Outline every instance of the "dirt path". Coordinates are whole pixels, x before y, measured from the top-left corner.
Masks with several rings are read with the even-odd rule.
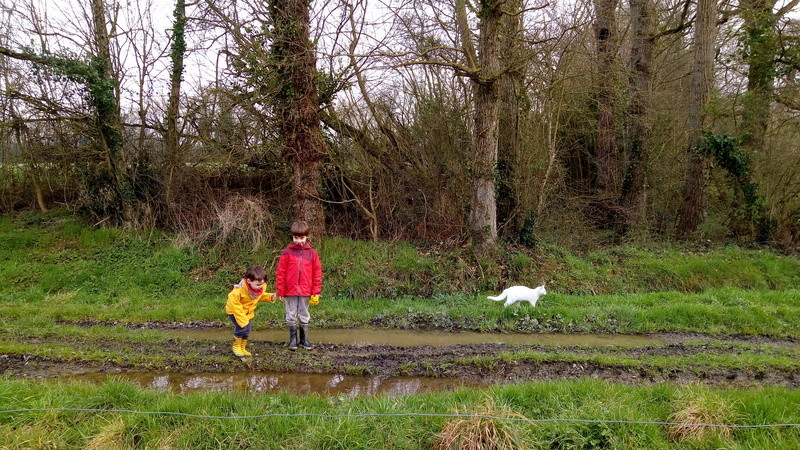
[[[13,377],[34,378],[51,378],[93,372],[161,371],[187,373],[213,372],[266,371],[368,375],[383,377],[416,376],[480,380],[492,383],[589,377],[632,384],[668,381],[681,383],[698,382],[715,385],[772,385],[800,387],[800,368],[729,369],[700,364],[669,369],[645,365],[640,366],[605,364],[595,361],[612,360],[614,356],[637,359],[652,356],[689,358],[693,361],[701,361],[707,356],[753,353],[755,348],[740,343],[754,344],[757,352],[777,352],[798,347],[796,342],[757,337],[719,339],[711,336],[678,334],[660,335],[668,344],[658,346],[597,348],[494,344],[407,347],[376,345],[319,344],[314,350],[289,351],[283,342],[254,342],[248,347],[256,354],[247,368],[231,355],[228,343],[208,340],[172,339],[157,343],[134,343],[110,339],[98,340],[66,339],[62,337],[31,340],[31,346],[51,344],[76,348],[76,355],[92,350],[111,355],[114,359],[51,358],[21,354],[0,355],[0,373]],[[151,324],[150,328],[174,329],[175,325],[161,326]],[[708,341],[708,344],[685,344],[697,340]]]

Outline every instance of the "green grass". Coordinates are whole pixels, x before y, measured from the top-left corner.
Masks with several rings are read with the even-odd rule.
[[[668,331],[800,337],[800,263],[796,258],[765,251],[725,247],[698,252],[664,246],[649,248],[622,246],[579,256],[561,248],[545,248],[537,254],[510,248],[494,257],[472,259],[459,250],[433,249],[392,242],[367,243],[331,237],[317,244],[325,268],[325,283],[321,305],[312,309],[317,327],[361,326],[377,323],[385,327],[465,329],[483,331],[644,333]],[[173,245],[169,234],[90,228],[64,212],[0,217],[0,318],[7,321],[37,318],[46,321],[184,322],[197,320],[226,322],[222,309],[227,292],[247,265],[261,263],[273,271],[278,253],[285,243],[276,243],[254,254],[240,249],[206,251]],[[548,293],[534,310],[522,305],[504,309],[484,296],[499,291],[497,275],[506,272],[502,286],[530,280],[548,280]],[[281,305],[262,305],[258,311],[261,326],[281,325]]]
[[[615,351],[588,348],[577,351],[568,349],[549,352],[525,351],[503,354],[499,356],[485,356],[466,358],[458,361],[459,364],[488,367],[500,361],[515,364],[521,362],[554,362],[559,361],[573,363],[595,363],[605,366],[633,369],[666,371],[671,369],[705,371],[733,369],[758,371],[775,370],[790,372],[800,369],[800,364],[797,359],[799,351],[790,349],[776,349],[768,350],[754,345],[741,345],[733,353],[729,348],[719,349],[719,353],[705,351],[693,354],[692,345],[686,345],[688,355],[668,356],[642,354],[634,356]],[[707,347],[706,343],[698,346]]]
[[[800,290],[772,291],[754,291],[726,288],[695,294],[668,292],[639,294],[582,296],[554,294],[543,297],[536,308],[529,308],[527,304],[505,308],[480,296],[445,296],[421,299],[413,298],[356,300],[332,299],[311,310],[326,323],[351,326],[365,325],[377,318],[381,324],[397,328],[421,328],[432,327],[481,331],[532,332],[581,332],[646,333],[671,331],[796,337],[800,337]]]
[[[641,247],[627,245],[598,250],[581,257],[561,249],[562,260],[556,264],[562,269],[555,273],[553,278],[558,285],[569,285],[571,293],[624,293],[670,291],[695,292],[726,287],[737,287],[743,289],[784,289],[797,286],[800,281],[800,262],[797,258],[783,256],[767,250],[746,250],[736,247],[719,247],[700,251],[674,246],[656,245]]]
[[[405,242],[362,242],[333,237],[315,243],[322,257],[326,277],[325,296],[339,298],[393,298],[482,293],[513,284],[537,285],[546,280],[553,292],[572,295],[623,294],[668,291],[694,293],[729,287],[744,289],[781,290],[800,286],[800,260],[768,251],[723,247],[697,251],[677,246],[657,245],[646,247],[627,245],[600,250],[584,255],[576,254],[562,248],[544,246],[533,252],[522,248],[504,247],[478,259],[466,249],[443,249],[415,246]],[[278,253],[287,242],[268,242],[263,250],[251,252],[243,248],[220,248],[202,251],[187,247],[174,247],[170,236],[161,232],[92,228],[63,212],[0,217],[0,281],[6,284],[4,291],[16,291],[35,284],[47,292],[80,289],[95,292],[115,292],[136,286],[150,294],[172,290],[179,295],[191,290],[209,294],[219,292],[238,278],[248,264],[260,264],[274,270]]]
[[[700,250],[665,244],[646,246],[625,245],[582,254],[544,244],[537,252],[507,246],[480,258],[463,249],[446,249],[395,242],[370,243],[333,237],[317,243],[325,269],[325,287],[320,305],[313,308],[314,327],[373,326],[392,328],[430,328],[512,332],[617,333],[687,332],[800,339],[800,261],[771,251],[723,247]],[[271,273],[284,242],[271,242],[255,253],[242,248],[197,249],[173,244],[172,236],[162,232],[91,228],[65,212],[0,216],[0,354],[36,355],[59,360],[108,361],[140,367],[189,364],[198,355],[146,355],[138,351],[136,343],[152,345],[174,338],[168,331],[131,329],[124,323],[213,321],[228,325],[223,310],[225,295],[247,265],[264,264]],[[531,418],[667,421],[688,405],[716,405],[710,416],[741,424],[800,423],[800,390],[771,387],[735,390],[692,386],[628,386],[592,381],[545,382],[409,396],[349,399],[212,392],[178,395],[142,389],[119,381],[97,385],[52,381],[16,381],[0,377],[0,410],[63,407],[169,411],[213,415],[257,415],[267,413],[369,414],[376,413],[446,413],[487,410],[486,405]],[[0,413],[0,448],[234,448],[263,446],[267,435],[271,448],[431,448],[449,418],[398,417],[213,419],[121,413],[23,412]],[[798,448],[800,441],[798,427],[735,430],[731,435],[710,434],[696,438],[680,438],[664,425],[573,422],[546,422],[514,426],[526,448]],[[466,359],[456,364],[488,365],[544,361],[586,362],[645,370],[773,370],[796,373],[798,349],[740,344],[694,353],[689,343],[685,355],[643,354],[635,357],[622,351],[589,348],[561,349],[553,352],[519,351],[495,357]],[[506,308],[484,297],[512,284],[535,285],[547,280],[549,292],[534,309],[524,305]],[[284,312],[280,304],[262,304],[257,311],[258,327],[282,326]],[[106,352],[85,345],[95,339],[110,339],[123,343]],[[21,342],[19,336],[39,336],[48,343]],[[367,368],[353,365],[347,373],[363,373]],[[82,320],[98,326],[77,325]]]
[[[675,435],[670,425],[641,423],[581,422],[572,420],[671,422],[689,404],[714,405],[715,411],[707,411],[716,424],[740,425],[800,423],[800,390],[769,387],[748,390],[662,385],[632,387],[590,380],[533,383],[493,387],[485,391],[467,390],[406,396],[347,399],[304,396],[208,392],[179,395],[138,388],[131,384],[112,381],[101,384],[23,382],[0,379],[0,410],[24,410],[0,413],[0,445],[4,448],[232,448],[251,447],[274,448],[381,448],[415,449],[430,448],[450,417],[390,416],[394,414],[479,414],[491,409],[504,417],[521,417],[533,420],[555,419],[559,421],[523,422],[489,421],[489,426],[512,425],[524,448],[796,448],[800,439],[797,427],[740,428],[726,435],[715,430],[703,436]],[[271,417],[230,419],[95,411],[23,411],[41,408],[67,408],[169,412],[215,416],[250,416],[268,414],[317,414],[343,417]]]

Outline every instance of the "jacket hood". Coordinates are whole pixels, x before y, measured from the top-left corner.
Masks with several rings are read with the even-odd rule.
[[[266,286],[262,285],[261,289],[257,291],[254,291],[246,281],[246,279],[241,279],[239,283],[235,285],[234,284],[234,288],[238,288],[245,287],[248,293],[254,296],[258,296],[262,294],[263,294],[265,287]]]

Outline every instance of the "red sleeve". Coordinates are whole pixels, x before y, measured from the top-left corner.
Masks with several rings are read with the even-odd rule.
[[[317,252],[315,250],[314,255],[312,273],[313,274],[312,287],[311,295],[318,295],[321,293],[322,285],[322,276],[323,278],[321,261]]]
[[[284,254],[281,254],[276,271],[275,288],[276,286],[276,295],[280,297],[284,297],[285,289],[285,278],[287,267],[286,258]]]

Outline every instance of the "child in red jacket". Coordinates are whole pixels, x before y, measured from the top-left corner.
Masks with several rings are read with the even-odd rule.
[[[308,350],[314,349],[308,340],[308,325],[310,320],[309,305],[314,305],[318,303],[322,287],[322,268],[319,256],[316,250],[308,243],[309,227],[305,221],[299,221],[292,224],[291,231],[293,242],[282,251],[276,271],[276,294],[279,300],[285,303],[285,319],[289,329],[289,350],[296,350],[298,346],[298,325],[299,327],[299,344]]]

